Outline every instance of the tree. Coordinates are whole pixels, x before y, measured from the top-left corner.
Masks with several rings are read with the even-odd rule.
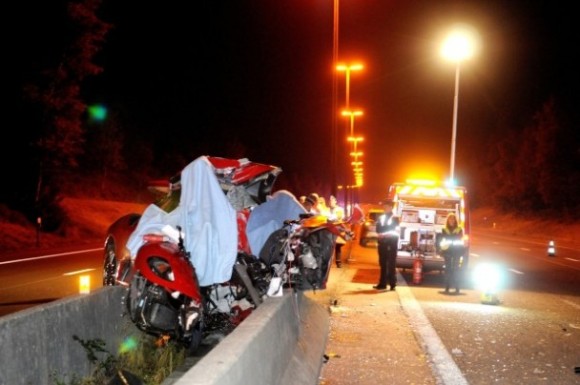
[[[84,133],[82,118],[86,111],[86,105],[81,98],[81,83],[87,76],[98,75],[104,69],[92,62],[93,58],[99,51],[111,26],[98,18],[96,12],[101,4],[101,0],[85,0],[81,2],[71,2],[68,6],[68,15],[73,25],[73,33],[77,34],[72,40],[70,46],[63,54],[57,68],[46,72],[48,82],[45,88],[34,86],[28,87],[28,94],[43,106],[45,121],[45,132],[38,142],[39,149],[43,153],[42,160],[48,166],[60,168],[75,168],[78,164],[78,156],[83,153]]]
[[[71,24],[71,39],[56,68],[45,72],[45,83],[26,86],[25,92],[28,97],[40,104],[43,112],[43,132],[37,141],[38,157],[40,166],[35,203],[40,203],[45,190],[43,184],[50,184],[51,195],[58,195],[59,183],[66,174],[77,167],[79,157],[84,151],[84,139],[83,117],[86,110],[86,105],[81,98],[81,84],[86,77],[97,75],[104,69],[93,62],[93,58],[101,49],[111,25],[99,19],[96,13],[103,0],[81,0],[68,3],[67,14]]]
[[[108,188],[107,182],[113,171],[117,173],[124,172],[127,167],[123,152],[125,144],[125,138],[118,117],[114,114],[105,119],[94,121],[86,135],[87,141],[87,146],[83,160],[83,169],[91,173],[82,173],[98,176],[100,192],[104,193]]]
[[[496,205],[504,210],[522,214],[531,212],[562,216],[577,217],[579,206],[578,198],[580,191],[578,184],[580,177],[580,157],[578,137],[573,128],[575,125],[567,120],[557,106],[556,100],[552,97],[547,100],[533,117],[530,124],[522,130],[512,129],[503,131],[507,132],[495,147],[489,180],[494,180],[490,192]]]
[[[539,198],[542,202],[543,206],[563,215],[567,213],[577,217],[579,206],[578,198],[580,191],[577,183],[580,179],[580,160],[578,151],[579,145],[574,128],[574,124],[569,121],[562,111],[557,108],[556,100],[552,97],[543,105],[541,110],[534,116],[535,126],[534,137],[536,145],[535,159],[534,163],[538,171],[537,190]]]

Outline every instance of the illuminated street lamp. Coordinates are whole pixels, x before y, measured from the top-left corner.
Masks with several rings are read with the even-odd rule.
[[[354,63],[356,64],[345,65],[347,64],[341,64],[337,65],[336,69],[339,71],[343,71],[345,72],[346,84],[346,103],[345,107],[348,109],[350,105],[349,105],[350,83],[350,75],[351,71],[356,71],[361,70],[363,69],[363,65],[359,63]]]
[[[362,116],[363,112],[360,110],[353,110],[355,111],[349,110],[344,110],[341,112],[342,116],[349,116],[350,118],[350,136],[354,136],[354,120],[355,116]]]
[[[356,151],[350,152],[350,156],[354,157],[355,162],[358,158],[363,156],[363,152],[362,151],[358,151],[354,150]]]
[[[363,112],[359,110],[343,110],[341,114],[343,115],[341,116],[348,116],[350,119],[350,134],[349,138],[354,137],[354,122],[355,116],[362,116]],[[353,151],[356,152],[357,150],[357,141],[353,141]],[[355,197],[351,197],[351,202],[354,198]],[[351,189],[351,193],[352,195],[352,191]],[[346,200],[348,201],[348,197]]]
[[[363,186],[363,179],[362,175],[356,175],[355,178],[355,183],[356,187],[360,187]]]
[[[365,141],[364,140],[364,138],[359,136],[357,137],[353,136],[349,136],[346,141],[353,142],[353,146],[356,150],[357,144],[359,142]]]
[[[363,163],[363,162],[359,160],[355,160],[355,161],[350,162],[350,164],[352,167],[353,171],[362,167]],[[361,169],[362,171],[362,168]]]
[[[346,96],[346,105],[345,107],[348,111],[350,107],[350,73],[353,71],[359,71],[363,69],[363,65],[359,63],[353,63],[351,64],[338,64],[336,67],[337,71],[340,71],[345,73],[346,84],[346,88],[345,92]],[[350,130],[351,137],[353,135],[354,115],[351,115]],[[348,205],[348,197],[345,191],[345,203]],[[338,154],[338,150],[333,153],[337,156]],[[333,140],[333,144],[335,144],[337,140]],[[347,208],[348,213],[348,207]]]
[[[460,66],[462,62],[471,58],[475,53],[477,46],[477,36],[473,29],[467,26],[464,25],[455,27],[445,40],[442,47],[441,53],[443,57],[456,63],[453,121],[451,147],[450,170],[450,183],[454,184],[455,146],[456,148],[457,123],[458,103],[458,99],[460,72]]]
[[[363,162],[358,161],[354,161],[353,163],[352,161],[353,168],[353,172],[354,182],[356,187],[359,187],[363,185]]]
[[[358,142],[362,142],[364,139],[365,138],[358,136],[360,137],[349,136],[347,139],[348,141],[353,143],[353,152],[349,153],[352,154],[350,155],[355,157],[355,161],[358,161],[358,156],[363,154],[362,153],[362,152],[357,151],[358,143]]]

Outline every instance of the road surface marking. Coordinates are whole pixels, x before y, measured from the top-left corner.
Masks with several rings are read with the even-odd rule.
[[[448,351],[425,315],[420,305],[413,295],[405,280],[401,274],[397,272],[397,278],[398,282],[404,282],[404,285],[398,285],[396,290],[404,310],[419,336],[427,350],[433,364],[433,368],[436,378],[441,380],[443,385],[468,385],[468,383]]]
[[[15,260],[0,262],[0,266],[1,265],[24,262],[36,260],[53,258],[68,255],[74,254],[87,253],[96,251],[103,250],[103,248],[98,248],[94,249],[91,249],[74,251],[48,255],[28,258],[26,258]]]

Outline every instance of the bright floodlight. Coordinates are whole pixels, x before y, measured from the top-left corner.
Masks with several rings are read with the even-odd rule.
[[[446,38],[443,44],[441,52],[444,58],[457,62],[469,59],[474,55],[478,44],[475,31],[471,28],[467,26],[457,26]]]
[[[475,287],[480,290],[487,293],[497,293],[502,283],[502,273],[500,269],[497,265],[493,264],[482,263],[475,266],[473,273],[473,279],[475,283]]]

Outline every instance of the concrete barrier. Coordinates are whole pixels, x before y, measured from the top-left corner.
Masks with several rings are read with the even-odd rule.
[[[186,373],[179,373],[177,379],[170,377],[162,385],[193,385],[197,384],[210,385],[234,385],[238,384],[271,385],[318,384],[329,330],[329,315],[324,308],[312,300],[304,296],[302,292],[294,293],[287,291],[283,297],[269,298],[231,333]]]
[[[120,346],[125,338],[132,335],[139,336],[140,332],[123,313],[122,298],[126,291],[123,287],[103,287],[89,294],[68,297],[44,305],[38,306],[5,316],[0,317],[0,385],[52,385],[56,383],[50,375],[55,375],[57,379],[69,383],[72,377],[80,378],[89,376],[93,369],[87,357],[87,352],[78,341],[73,340],[73,336],[86,340],[102,339],[105,343],[105,348],[112,354],[117,355],[116,348]]]
[[[174,373],[162,384],[218,384],[223,385],[246,384],[264,385],[317,384],[329,330],[329,319],[327,311],[300,292],[294,293],[288,291],[281,297],[269,298],[232,332],[193,367],[184,373]],[[102,339],[106,343],[105,348],[112,354],[117,354],[116,348],[129,336],[140,336],[142,332],[135,328],[123,311],[122,300],[126,290],[121,287],[103,287],[88,295],[73,296],[6,316],[0,318],[0,385],[55,385],[51,375],[56,374],[57,378],[68,383],[73,377],[80,378],[89,376],[93,369],[87,358],[87,352],[73,336],[86,340]]]

